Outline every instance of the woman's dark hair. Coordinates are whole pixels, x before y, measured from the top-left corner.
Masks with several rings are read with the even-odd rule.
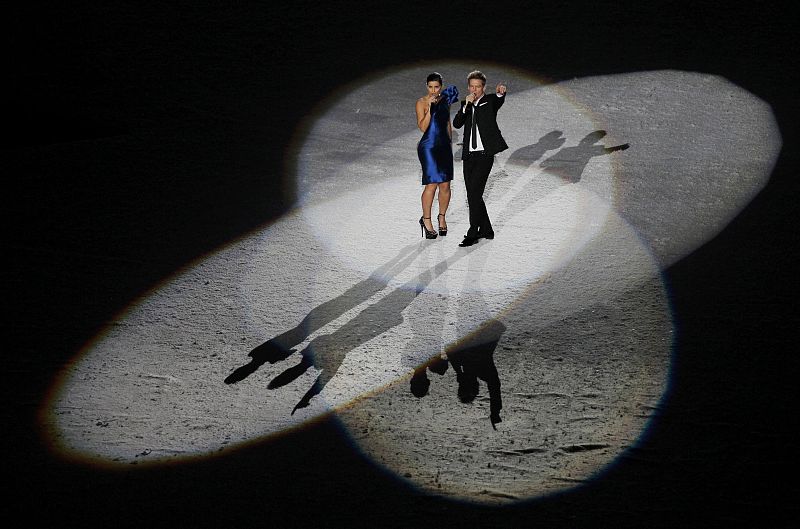
[[[442,75],[436,72],[433,72],[427,76],[426,83],[426,84],[433,81],[438,81],[440,85],[443,84],[443,80]]]

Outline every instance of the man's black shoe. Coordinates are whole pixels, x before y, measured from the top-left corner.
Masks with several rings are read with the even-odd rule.
[[[494,239],[494,232],[492,231],[484,233],[479,233],[477,237],[480,238],[484,238],[490,240]]]
[[[477,243],[479,239],[477,237],[473,237],[465,236],[463,240],[459,245],[461,247],[467,247],[473,245]]]

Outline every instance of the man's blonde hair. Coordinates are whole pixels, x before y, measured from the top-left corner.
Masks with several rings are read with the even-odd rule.
[[[486,77],[482,72],[478,70],[474,70],[468,74],[467,80],[468,82],[473,79],[477,79],[481,81],[484,86],[485,86],[487,78]]]

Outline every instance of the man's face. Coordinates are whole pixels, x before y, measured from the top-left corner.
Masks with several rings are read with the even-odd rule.
[[[484,83],[479,79],[469,79],[468,86],[469,92],[475,96],[475,99],[479,99],[484,93]]]

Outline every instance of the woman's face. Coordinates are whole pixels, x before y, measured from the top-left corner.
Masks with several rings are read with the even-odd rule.
[[[438,95],[438,94],[441,90],[441,83],[438,81],[431,81],[427,83],[427,88],[429,95]]]

